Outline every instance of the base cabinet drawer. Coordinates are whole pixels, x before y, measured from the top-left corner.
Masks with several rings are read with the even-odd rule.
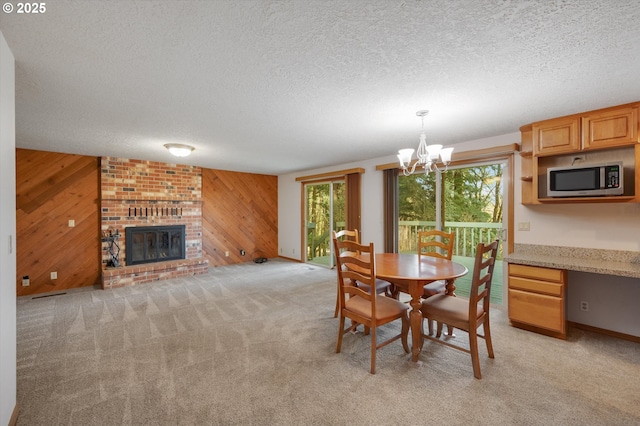
[[[563,297],[563,285],[558,283],[550,282],[519,277],[510,276],[509,279],[509,288],[538,293],[546,294],[558,297]]]
[[[509,276],[516,276],[544,281],[547,281],[559,283],[564,283],[566,280],[566,271],[564,270],[541,267],[523,265],[513,264],[509,264]]]
[[[564,299],[557,297],[541,294],[533,293],[521,290],[509,289],[508,296],[508,307],[510,320],[527,324],[565,334]]]

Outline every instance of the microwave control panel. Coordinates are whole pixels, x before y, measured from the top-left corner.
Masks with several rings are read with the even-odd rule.
[[[616,165],[614,166],[606,166],[605,169],[606,178],[604,183],[607,189],[616,188],[620,187],[620,167]]]

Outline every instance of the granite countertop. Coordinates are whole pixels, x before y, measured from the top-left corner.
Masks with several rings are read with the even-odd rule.
[[[521,244],[515,244],[514,252],[504,257],[504,261],[510,263],[551,268],[627,277],[640,278],[640,252],[567,247]]]

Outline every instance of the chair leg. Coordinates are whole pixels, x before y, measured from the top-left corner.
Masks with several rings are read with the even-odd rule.
[[[437,325],[436,338],[440,338],[442,333],[442,324],[441,322],[437,322]]]
[[[371,371],[370,369],[371,374],[375,374],[376,354],[377,349],[376,334],[376,327],[371,327]]]
[[[440,338],[442,334],[442,324],[438,322],[437,325],[437,331],[436,338]],[[447,325],[447,332],[446,336],[450,337],[454,336],[453,332],[454,328],[448,324]],[[429,327],[429,335],[432,335],[432,325],[430,322]]]
[[[433,335],[433,321],[427,318],[428,326],[428,335],[431,336]]]
[[[397,300],[399,297],[399,291],[395,285],[393,284],[391,284],[385,291],[385,296],[392,298]]]
[[[336,353],[340,353],[343,336],[345,331],[344,328],[345,322],[345,318],[344,316],[340,316],[339,327],[339,331],[336,349]]]
[[[405,314],[402,318],[402,324],[401,339],[403,347],[406,353],[410,352],[408,344],[408,334],[410,326],[410,324],[409,319],[407,314]]]
[[[340,306],[340,300],[339,293],[336,299],[336,304],[334,314],[334,318],[337,318],[339,312]]]
[[[481,375],[479,359],[477,335],[477,329],[469,330],[469,342],[472,361],[474,375],[477,379],[481,379]]]
[[[489,358],[494,358],[494,354],[491,337],[489,318],[488,314],[483,323],[483,327],[484,331],[485,341],[487,348]]]

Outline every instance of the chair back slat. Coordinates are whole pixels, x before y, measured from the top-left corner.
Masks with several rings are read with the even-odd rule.
[[[359,233],[357,229],[351,230],[343,229],[345,230],[337,231],[335,233],[335,238],[336,238],[341,241],[349,240],[353,241],[357,243],[360,243],[359,237]]]
[[[430,230],[428,231],[422,231],[418,232],[418,254],[451,260],[453,252],[453,247],[455,234],[454,232],[448,233],[437,230]]]

